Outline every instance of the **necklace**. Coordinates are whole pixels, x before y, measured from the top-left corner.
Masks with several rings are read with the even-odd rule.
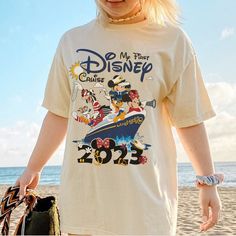
[[[142,6],[139,11],[133,15],[129,17],[125,18],[115,19],[108,17],[108,18],[110,22],[115,22],[113,23],[128,21],[133,19],[137,17],[141,14],[142,10]]]

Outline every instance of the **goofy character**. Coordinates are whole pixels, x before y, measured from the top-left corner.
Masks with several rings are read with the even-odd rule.
[[[82,89],[81,94],[82,99],[83,99],[87,102],[85,103],[90,103],[92,104],[94,113],[91,116],[91,118],[86,120],[85,116],[84,119],[84,123],[88,124],[90,126],[95,126],[103,120],[103,119],[111,110],[109,106],[104,106],[106,105],[101,106],[99,102],[96,99],[94,91],[92,89],[90,90],[86,89]]]
[[[77,111],[72,112],[72,115],[75,120],[79,122],[82,122],[86,124],[89,124],[89,120],[91,119],[90,111],[92,110],[87,107],[89,106],[82,106],[84,107],[80,107]]]

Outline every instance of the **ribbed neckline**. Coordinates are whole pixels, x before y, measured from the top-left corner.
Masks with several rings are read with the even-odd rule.
[[[135,23],[118,24],[110,23],[103,24],[97,19],[96,18],[96,23],[100,25],[106,29],[117,30],[122,30],[137,29],[141,27],[146,26],[150,24],[148,20],[149,19],[146,19],[142,21]]]

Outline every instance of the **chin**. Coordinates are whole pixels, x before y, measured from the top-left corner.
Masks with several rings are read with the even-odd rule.
[[[114,18],[118,18],[122,17],[130,12],[132,9],[128,3],[127,0],[99,0],[100,4],[103,9],[110,17]]]
[[[127,7],[127,5],[125,1],[123,0],[107,0],[103,3],[107,6],[105,7],[113,10],[116,9],[118,10],[119,9],[126,9]]]

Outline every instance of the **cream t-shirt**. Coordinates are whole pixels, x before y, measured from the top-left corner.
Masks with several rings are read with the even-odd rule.
[[[77,234],[124,235],[174,235],[176,230],[177,212],[177,181],[176,152],[171,127],[185,127],[197,124],[215,115],[204,84],[197,58],[190,39],[180,27],[168,25],[164,27],[145,21],[133,24],[119,25],[110,24],[104,25],[95,19],[84,25],[69,30],[61,37],[50,71],[43,101],[42,106],[55,114],[69,119],[65,151],[62,168],[59,201],[62,232]]]

